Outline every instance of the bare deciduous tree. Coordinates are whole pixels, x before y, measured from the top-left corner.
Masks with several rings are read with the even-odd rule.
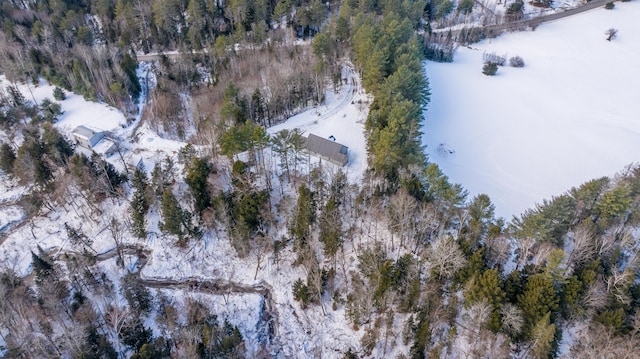
[[[400,247],[403,247],[405,243],[405,237],[407,237],[407,231],[412,225],[412,219],[418,204],[414,197],[410,195],[405,188],[401,188],[396,194],[391,197],[390,202],[390,222],[393,231],[398,233],[400,237]]]
[[[450,236],[444,236],[438,238],[433,242],[431,248],[426,252],[427,259],[433,272],[442,279],[446,279],[450,278],[465,265],[466,259],[457,242]]]
[[[507,262],[509,258],[511,250],[511,245],[509,237],[505,235],[497,235],[499,236],[487,238],[485,241],[485,254],[488,266],[492,268],[496,268],[497,267],[502,268]]]
[[[609,297],[606,286],[602,279],[598,278],[589,288],[585,296],[584,297],[583,302],[586,308],[594,310],[599,310],[604,308],[608,305],[609,301]]]
[[[583,358],[587,359],[604,358],[635,358],[640,350],[640,337],[636,331],[626,335],[614,335],[612,330],[599,323],[595,323],[591,322],[574,335],[574,340],[569,350],[569,354],[564,357],[569,358]]]
[[[519,335],[524,323],[523,315],[522,310],[515,305],[511,303],[506,303],[501,307],[502,323],[502,328],[509,334],[513,336]]]
[[[573,232],[573,248],[567,261],[569,267],[570,266],[587,261],[593,257],[596,251],[594,239],[595,235],[592,226],[587,223],[582,223],[577,226]]]

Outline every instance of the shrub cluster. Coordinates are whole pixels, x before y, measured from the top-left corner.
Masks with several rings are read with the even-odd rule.
[[[511,67],[516,67],[520,68],[525,66],[525,63],[522,57],[518,56],[514,56],[509,59],[509,63]]]
[[[506,62],[506,55],[501,56],[496,54],[495,52],[491,53],[489,53],[485,52],[484,54],[483,52],[483,59],[485,63],[493,63],[497,65],[498,66],[504,66]]]

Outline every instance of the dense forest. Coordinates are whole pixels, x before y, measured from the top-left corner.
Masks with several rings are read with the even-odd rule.
[[[30,272],[19,274],[7,259],[0,268],[0,356],[8,358],[230,358],[253,357],[539,358],[556,357],[628,357],[639,350],[640,320],[636,312],[640,304],[638,232],[640,221],[640,167],[631,166],[612,178],[597,178],[545,201],[512,220],[497,218],[488,195],[469,196],[462,186],[452,183],[423,153],[420,130],[431,96],[422,61],[428,57],[450,61],[451,42],[437,43],[429,33],[429,22],[453,13],[471,12],[474,2],[408,0],[314,1],[298,0],[6,0],[0,6],[0,72],[8,79],[0,94],[0,167],[2,181],[22,190],[11,202],[25,213],[22,225],[0,229],[0,246],[11,242],[22,228],[38,244],[37,226],[60,221],[67,249],[32,246]],[[304,150],[304,135],[296,129],[269,134],[266,129],[324,100],[325,93],[343,87],[343,68],[354,65],[363,86],[372,97],[364,128],[368,167],[360,182],[350,182],[344,171],[328,165],[311,168]],[[70,92],[114,106],[132,120],[137,117],[164,138],[184,143],[177,155],[160,159],[152,168],[119,169],[99,155],[85,155],[54,126],[61,113],[59,102]],[[251,266],[251,278],[225,278],[211,273],[200,278],[154,280],[140,274],[153,254],[152,241],[166,241],[166,250],[213,267],[224,258],[211,258],[192,249],[220,237],[233,248],[234,260]],[[339,320],[351,336],[330,351],[308,344],[304,354],[286,352],[288,333],[277,325],[287,309],[297,317],[328,318],[343,312]],[[232,293],[259,296],[258,343],[246,343],[246,333],[211,299],[214,295],[228,301]],[[19,83],[35,85],[42,79],[55,86],[54,99],[35,103],[18,90]],[[154,88],[136,72],[142,55],[153,55]],[[113,249],[99,254],[92,248],[94,237],[106,232]],[[300,335],[306,344],[321,328],[312,326]],[[263,274],[267,261],[286,279]],[[278,159],[275,169],[265,164],[268,152]],[[199,295],[180,296],[185,290]]]

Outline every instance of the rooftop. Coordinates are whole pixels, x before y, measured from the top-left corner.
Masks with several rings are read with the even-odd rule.
[[[102,132],[102,131],[83,126],[82,125],[77,127],[71,133],[77,136],[82,137],[89,139],[95,135],[97,133]]]
[[[332,162],[343,166],[348,162],[348,147],[334,141],[317,136],[318,135],[310,134],[309,135],[305,142],[305,146],[308,151]]]

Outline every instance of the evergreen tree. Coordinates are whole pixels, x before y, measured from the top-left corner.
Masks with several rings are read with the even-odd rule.
[[[248,116],[246,97],[240,96],[238,87],[233,82],[229,82],[226,89],[225,89],[223,102],[220,114],[223,120],[231,123],[237,125],[243,124],[246,120]]]
[[[249,240],[255,238],[261,225],[265,225],[264,213],[268,210],[269,196],[269,192],[265,190],[259,191],[252,190],[245,192],[237,191],[231,194],[231,215],[233,220],[232,225],[233,233],[235,237],[234,245],[237,251],[241,254],[245,254],[250,248],[250,244]]]
[[[342,234],[342,220],[338,205],[334,198],[330,198],[327,202],[321,215],[319,220],[320,228],[319,240],[323,243],[324,254],[334,260],[334,268],[336,255],[343,243]]]
[[[293,287],[293,295],[294,299],[301,302],[304,308],[305,306],[309,304],[310,300],[310,296],[308,287],[303,281],[300,277],[299,279],[298,279],[294,282]]]
[[[145,218],[149,207],[149,203],[147,195],[148,183],[147,177],[143,170],[139,168],[136,168],[131,181],[133,186],[136,190],[130,203],[132,219],[132,230],[134,235],[139,238],[146,238],[146,233]]]
[[[529,277],[524,286],[522,294],[518,295],[517,299],[519,307],[523,310],[524,320],[524,333],[531,333],[534,327],[546,314],[550,314],[551,321],[555,319],[555,314],[558,309],[558,300],[553,281],[550,277],[544,274],[534,274]]]
[[[128,54],[125,53],[121,61],[120,62],[120,66],[126,76],[127,83],[127,88],[133,99],[137,101],[141,91],[141,86],[138,78],[136,73],[137,65],[138,67],[136,60]]]
[[[14,162],[14,173],[20,178],[23,183],[34,183],[42,188],[47,188],[53,175],[53,171],[50,165],[45,159],[46,152],[37,128],[28,128],[23,133],[24,137],[24,141],[18,150],[16,158]]]
[[[95,175],[96,179],[102,181],[109,192],[113,193],[128,179],[124,173],[119,173],[115,167],[110,163],[103,158],[98,155],[94,152],[91,157],[91,165]]]
[[[68,163],[68,159],[74,152],[72,145],[50,124],[50,123],[46,123],[42,126],[43,130],[42,141],[43,141],[44,149],[48,155],[55,159],[58,165],[64,166]]]
[[[295,172],[297,169],[297,164],[304,160],[302,154],[303,148],[304,150],[305,139],[299,129],[289,130],[285,129],[276,133],[271,139],[272,147],[273,151],[277,153],[280,158],[281,166],[285,171],[289,180],[291,177],[291,172]]]
[[[8,143],[3,143],[0,147],[0,167],[5,173],[9,174],[13,174],[13,170],[16,157],[15,151],[13,149]]]
[[[160,225],[161,230],[177,236],[181,239],[183,239],[185,232],[183,226],[183,211],[171,189],[166,189],[162,196],[162,203],[161,207],[162,213],[162,222]]]
[[[305,251],[311,238],[311,226],[315,221],[316,204],[313,194],[306,184],[302,183],[298,189],[298,198],[294,216],[291,224],[290,231],[291,236],[294,238],[294,249],[300,252]],[[301,254],[299,253],[299,258]]]
[[[602,227],[602,228],[606,228],[613,223],[615,219],[619,218],[627,212],[632,202],[631,192],[629,186],[622,184],[603,194],[597,206],[596,210],[598,215],[597,220]]]
[[[65,93],[61,88],[57,87],[55,87],[53,92],[53,96],[55,100],[60,101],[62,101],[66,99],[66,97]]]
[[[104,334],[100,334],[94,325],[90,325],[87,331],[79,358],[95,358],[118,359],[118,354],[112,344]]]
[[[534,324],[531,330],[530,337],[530,351],[531,357],[543,359],[555,356],[552,350],[556,336],[556,327],[551,320],[551,313],[547,312]]]
[[[489,76],[493,76],[497,73],[498,67],[498,66],[496,63],[492,62],[486,62],[483,66],[482,73],[485,75]]]
[[[465,293],[465,297],[469,304],[485,300],[492,306],[492,311],[489,317],[489,321],[488,325],[491,330],[495,332],[499,330],[501,325],[500,316],[500,310],[502,305],[506,298],[506,294],[503,288],[503,284],[497,269],[491,269],[483,272],[475,277],[471,284],[470,288]]]
[[[472,12],[474,3],[473,0],[463,0],[458,3],[457,11],[465,15],[466,15]]]
[[[41,255],[36,255],[32,250],[32,266],[35,273],[37,281],[40,282],[51,280],[54,273],[54,269],[53,264],[49,258],[41,251]]]
[[[156,163],[152,172],[151,177],[151,184],[154,191],[156,195],[161,197],[168,188],[174,183],[175,179],[174,168],[174,164],[172,158],[166,157],[162,163]]]
[[[122,329],[118,334],[123,343],[131,348],[136,352],[139,352],[143,345],[151,343],[153,331],[149,328],[144,327],[141,319],[137,317],[129,319]]]
[[[194,157],[186,169],[187,173],[185,177],[185,180],[194,199],[195,203],[195,210],[200,217],[204,211],[211,206],[211,198],[209,186],[207,179],[210,172],[210,167],[206,160],[198,157]]]

